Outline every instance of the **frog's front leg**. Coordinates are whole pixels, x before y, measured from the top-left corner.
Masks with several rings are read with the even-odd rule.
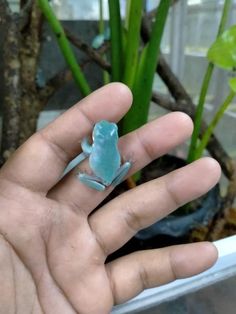
[[[81,146],[83,153],[87,155],[87,156],[91,154],[92,150],[92,146],[89,142],[88,138],[86,137],[82,139]]]
[[[121,183],[124,178],[127,174],[130,169],[132,164],[131,163],[131,162],[126,161],[128,162],[126,162],[119,168],[115,177],[112,183],[113,186],[116,186]]]
[[[79,180],[86,185],[91,188],[95,189],[99,191],[104,191],[106,187],[105,185],[101,183],[98,177],[91,175],[89,175],[85,173],[79,173],[78,176]]]
[[[87,137],[83,139],[81,143],[82,153],[81,153],[74,159],[73,168],[75,163],[76,167],[77,166],[91,154],[92,150],[92,146],[89,142]],[[69,170],[73,169],[72,168],[71,166]]]

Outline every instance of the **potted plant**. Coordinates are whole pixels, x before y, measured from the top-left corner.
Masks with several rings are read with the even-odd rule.
[[[199,137],[202,120],[203,111],[207,93],[215,65],[229,71],[233,71],[235,66],[234,56],[236,44],[235,29],[235,25],[224,31],[224,28],[227,21],[227,16],[231,5],[230,1],[225,1],[216,40],[209,49],[207,56],[209,63],[204,77],[196,110],[196,115],[194,121],[194,129],[187,159],[187,162],[191,162],[201,157],[208,144],[216,126],[221,119],[225,111],[231,103],[235,96],[235,84],[236,80],[235,77],[230,77],[228,81],[229,92],[226,98],[220,106],[200,138]],[[137,236],[142,240],[151,239],[155,236],[159,236],[165,234],[177,238],[177,243],[182,240],[186,240],[186,234],[191,234],[192,239],[202,240],[206,235],[210,236],[208,228],[212,220],[225,205],[225,200],[221,199],[218,185],[213,190],[208,193],[204,198],[181,208],[175,213],[165,218],[161,221],[139,232]],[[177,164],[176,168],[183,165],[182,161],[172,157],[172,164]],[[235,186],[235,177],[230,185]],[[233,215],[228,212],[228,216]],[[180,240],[181,236],[184,238]]]

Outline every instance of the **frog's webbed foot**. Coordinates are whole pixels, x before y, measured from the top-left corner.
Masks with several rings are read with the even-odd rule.
[[[109,185],[101,182],[101,179],[93,175],[89,175],[85,173],[79,173],[77,176],[82,183],[93,189],[100,191],[104,191]],[[127,174],[132,164],[130,163],[132,162],[125,162],[118,170],[114,179],[111,184],[114,186],[116,186],[121,183],[123,179]]]
[[[127,174],[130,169],[132,164],[130,164],[132,163],[127,161],[127,162],[124,163],[118,170],[115,178],[112,183],[113,186],[116,186],[121,183],[124,178]]]
[[[96,176],[85,174],[87,173],[80,173],[77,175],[80,181],[89,187],[99,191],[104,191],[106,187],[105,185],[98,181],[100,180]]]

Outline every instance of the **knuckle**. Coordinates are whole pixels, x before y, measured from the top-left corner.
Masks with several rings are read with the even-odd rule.
[[[134,234],[139,230],[142,228],[141,219],[139,215],[131,208],[126,208],[124,218],[125,222],[127,226],[132,232]]]
[[[175,191],[171,186],[167,180],[164,180],[165,186],[166,192],[167,190],[168,197],[173,205],[174,208],[177,208],[182,205],[182,203],[178,195]]]
[[[149,142],[149,141],[144,140],[141,135],[139,131],[140,130],[137,130],[136,135],[139,143],[143,150],[145,154],[151,162],[155,157],[155,156],[154,152],[152,148],[152,146]]]

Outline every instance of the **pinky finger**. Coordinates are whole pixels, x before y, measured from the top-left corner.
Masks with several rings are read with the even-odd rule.
[[[114,303],[117,304],[123,303],[134,297],[145,289],[162,285],[177,279],[193,276],[207,269],[213,265],[217,258],[217,250],[213,244],[206,242],[198,243],[174,246],[161,249],[150,250],[137,252],[127,255],[107,264],[107,272],[111,282],[111,286],[113,290]]]

